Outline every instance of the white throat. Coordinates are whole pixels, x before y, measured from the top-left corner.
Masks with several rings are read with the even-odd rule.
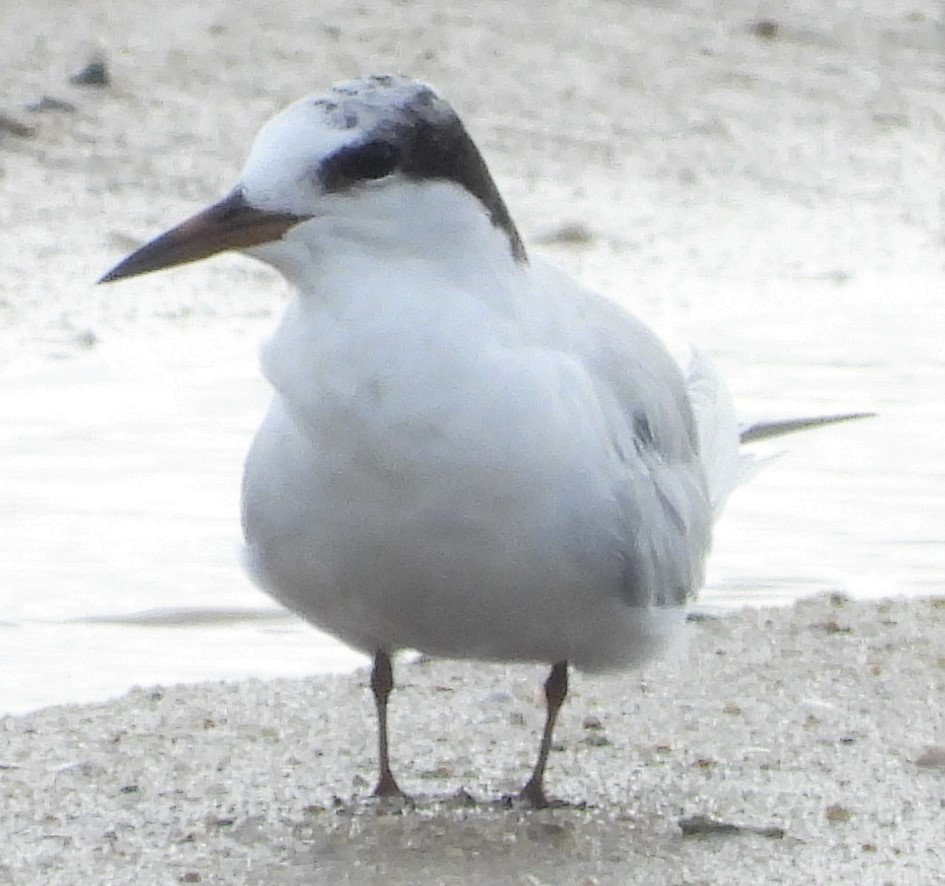
[[[249,254],[275,267],[303,294],[322,291],[325,279],[338,272],[360,274],[371,265],[383,265],[391,275],[400,267],[409,274],[422,266],[424,275],[455,286],[473,285],[480,290],[492,275],[506,276],[524,263],[515,259],[508,235],[492,221],[482,204],[462,187],[450,181],[415,181],[403,179],[376,185],[366,184],[356,191],[322,197],[317,214],[292,228],[281,240],[248,250]]]

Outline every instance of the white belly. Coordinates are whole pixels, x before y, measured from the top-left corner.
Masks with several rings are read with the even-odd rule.
[[[485,340],[465,328],[430,322],[438,337],[432,342],[408,326],[392,330],[390,316],[375,324],[379,336],[351,341],[350,326],[333,329],[324,316],[314,325],[290,313],[265,355],[266,372],[278,390],[246,463],[243,500],[247,568],[275,599],[342,640],[367,651],[412,648],[443,656],[572,663],[587,668],[617,667],[642,661],[658,650],[684,618],[683,603],[698,581],[708,540],[707,513],[687,525],[690,491],[703,507],[700,467],[673,468],[662,483],[660,459],[640,460],[627,439],[618,447],[612,422],[582,365],[556,350],[504,345],[500,334]],[[372,325],[359,317],[359,331]]]
[[[463,464],[462,452],[443,460],[422,477],[405,477],[352,453],[316,452],[276,401],[260,430],[247,463],[244,484],[244,515],[247,567],[262,587],[286,606],[346,642],[364,650],[413,648],[437,655],[504,660],[569,661],[592,670],[633,664],[655,654],[685,617],[681,606],[652,607],[646,599],[628,599],[635,591],[625,586],[614,503],[587,476],[552,483],[541,469],[508,482],[500,465],[484,472],[482,464]]]

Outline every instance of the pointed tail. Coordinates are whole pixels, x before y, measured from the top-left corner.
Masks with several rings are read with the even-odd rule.
[[[740,426],[737,421],[731,396],[724,381],[710,360],[701,352],[694,349],[687,375],[687,386],[698,429],[701,457],[705,470],[714,517],[718,517],[729,495],[735,488],[751,479],[773,456],[759,457],[741,450],[741,445],[768,439],[795,432],[863,418],[872,417],[874,413],[863,412],[781,420],[762,421]]]
[[[761,421],[748,425],[739,426],[739,437],[742,444],[752,443],[758,441],[817,427],[864,418],[875,417],[876,413],[866,412],[858,412],[825,416],[769,421]]]

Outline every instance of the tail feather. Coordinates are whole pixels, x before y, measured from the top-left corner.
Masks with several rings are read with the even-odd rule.
[[[751,479],[773,456],[761,457],[742,451],[741,445],[768,439],[799,431],[862,418],[873,417],[874,413],[863,412],[793,419],[765,421],[739,426],[730,393],[723,379],[709,359],[700,351],[693,349],[687,376],[687,386],[697,425],[701,457],[704,466],[713,513],[717,519],[729,495],[734,489]]]
[[[742,425],[739,429],[740,442],[746,444],[804,430],[842,422],[871,417],[875,417],[875,413],[865,412],[852,413],[771,421],[761,421],[748,425]]]

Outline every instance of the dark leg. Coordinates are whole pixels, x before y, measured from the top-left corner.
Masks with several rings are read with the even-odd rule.
[[[379,779],[373,795],[381,797],[404,796],[393,776],[389,764],[387,718],[387,705],[389,696],[393,688],[393,676],[391,659],[386,652],[379,650],[375,653],[370,685],[374,696],[377,711],[378,729]]]
[[[564,661],[555,664],[552,668],[549,676],[545,683],[545,691],[547,706],[547,714],[538,757],[531,777],[520,793],[520,797],[528,802],[535,808],[546,808],[549,802],[544,792],[543,779],[552,740],[553,731],[559,710],[568,692],[568,663]]]

